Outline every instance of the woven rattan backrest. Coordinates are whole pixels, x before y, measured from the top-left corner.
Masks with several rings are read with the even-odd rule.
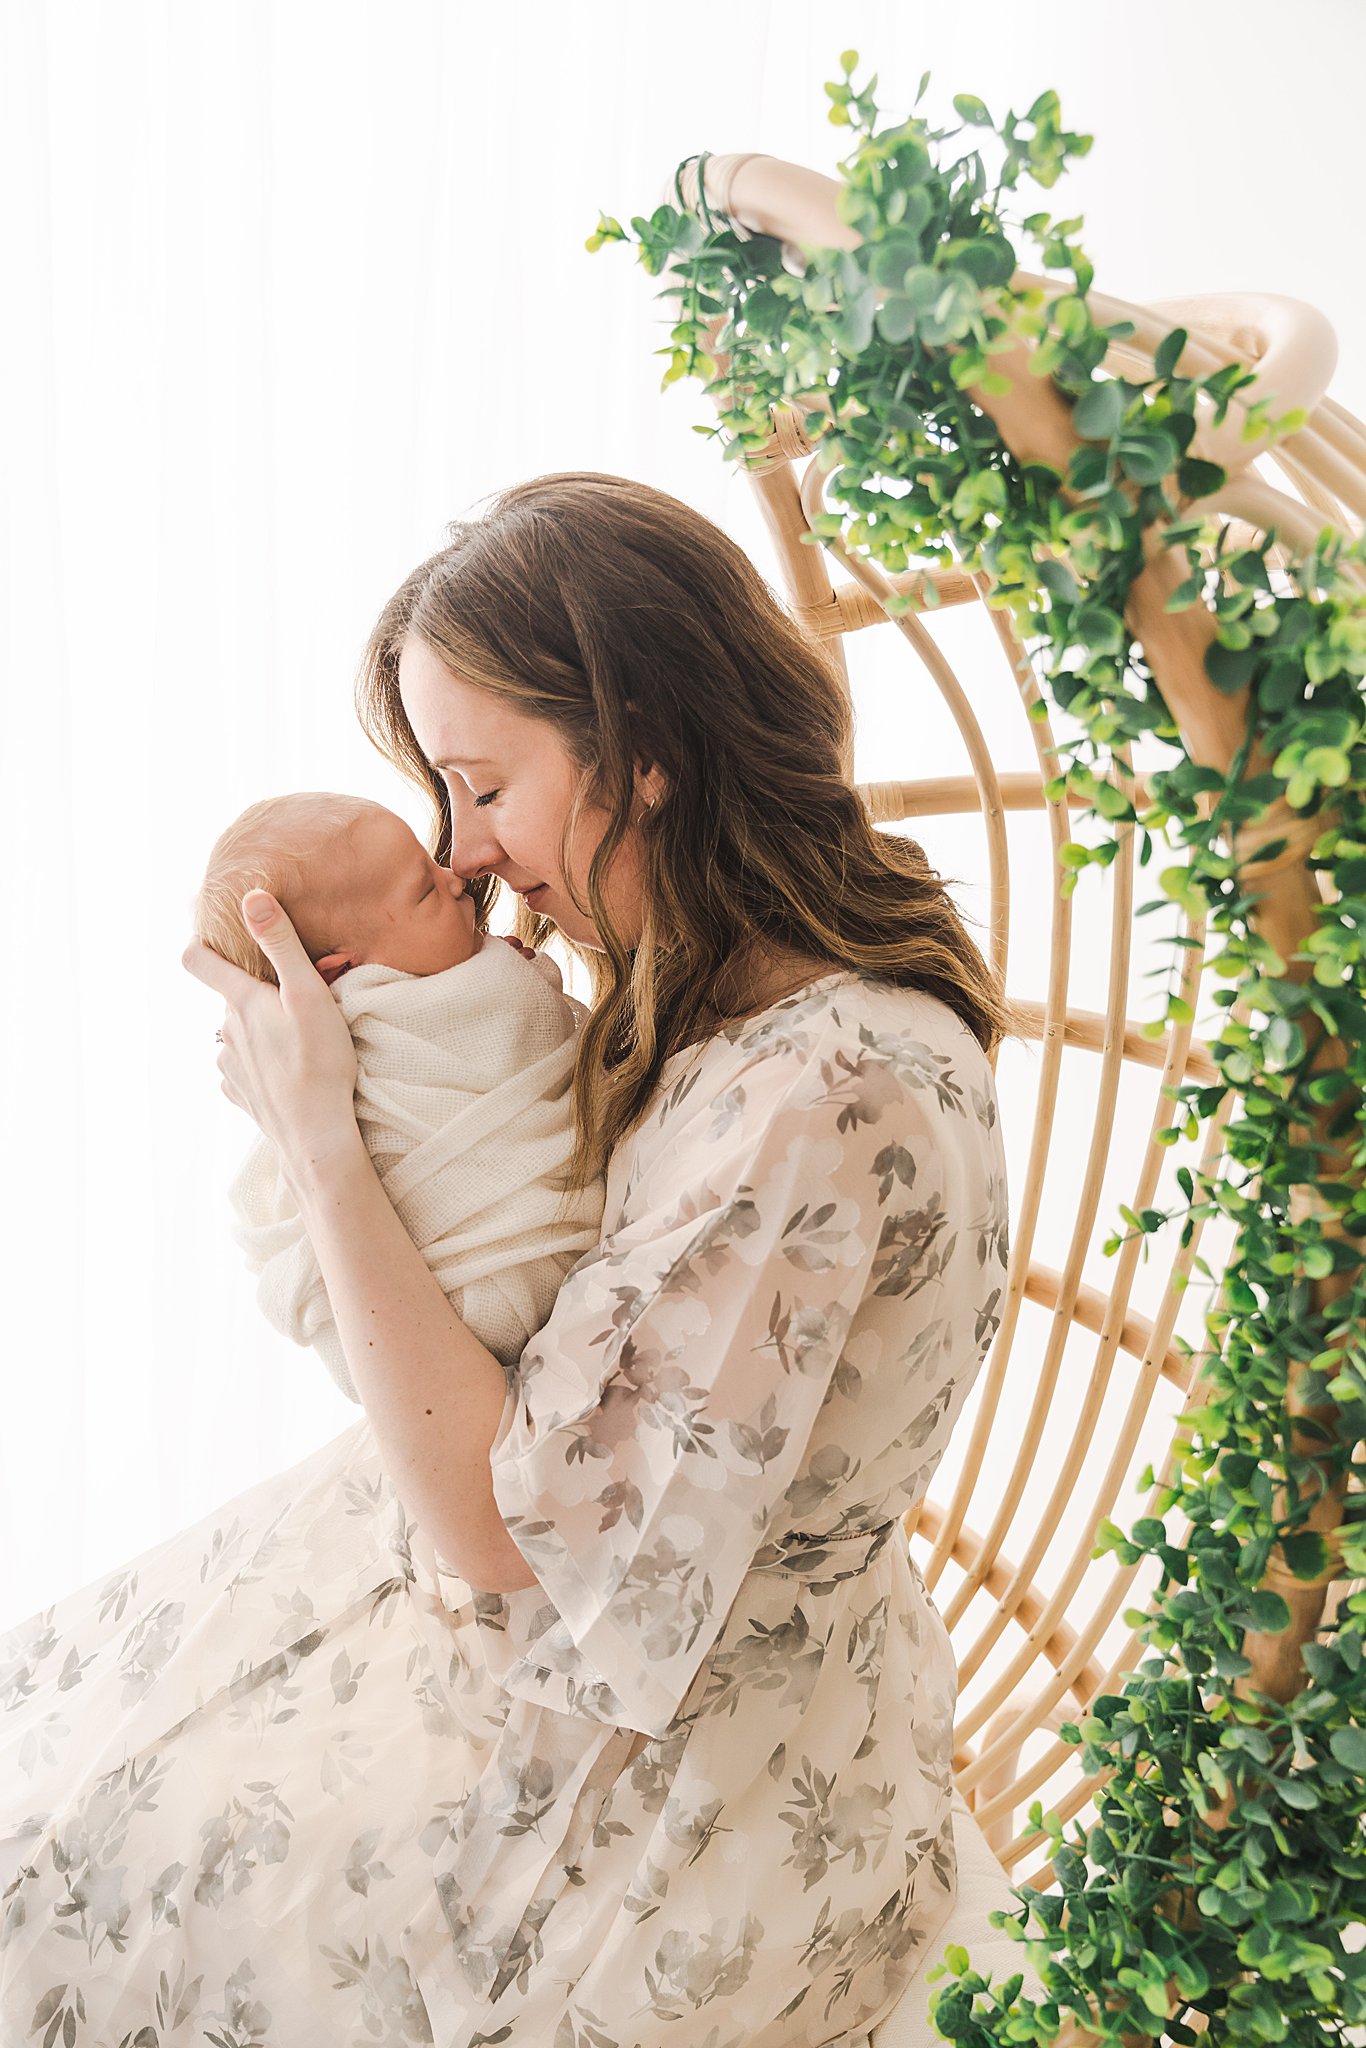
[[[1142,978],[1145,944],[1197,1019],[1208,1012],[1202,923],[1138,914],[1158,868],[1183,861],[1178,849],[1141,870],[1133,827],[1122,828],[1110,867],[1090,866],[1072,897],[1064,897],[1057,847],[1078,835],[1066,799],[1047,801],[1043,783],[1057,773],[1054,724],[1026,716],[1041,691],[1003,613],[982,611],[993,660],[957,675],[939,643],[936,621],[985,595],[968,574],[940,569],[894,578],[835,541],[804,545],[830,487],[794,414],[774,414],[770,449],[746,460],[796,619],[825,645],[848,683],[846,640],[877,624],[905,638],[907,704],[936,692],[951,716],[958,754],[929,779],[884,779],[859,785],[873,817],[890,830],[908,829],[940,868],[935,833],[972,818],[986,906],[984,950],[1031,1017],[1028,1046],[1008,1039],[996,1055],[1011,1177],[1011,1265],[999,1331],[929,1498],[905,1517],[912,1551],[952,1633],[961,1683],[954,1758],[957,1779],[1013,1882],[1048,1883],[1047,1837],[1026,1822],[1029,1803],[1084,1820],[1095,1785],[1057,1734],[1144,1654],[1125,1614],[1145,1607],[1157,1574],[1091,1554],[1103,1518],[1127,1528],[1153,1508],[1137,1482],[1148,1464],[1159,1486],[1170,1470],[1172,1436],[1202,1362],[1205,1312],[1216,1304],[1226,1242],[1202,1246],[1199,1222],[1183,1248],[1177,1222],[1151,1240],[1132,1232],[1109,1259],[1103,1241],[1127,1231],[1119,1209],[1185,1209],[1173,1177],[1180,1162],[1214,1173],[1233,1097],[1205,1130],[1202,1149],[1158,1144],[1155,1132],[1178,1121],[1168,1088],[1219,1077],[1192,1024],[1144,1037],[1140,1026],[1166,1009]],[[1234,358],[1253,363],[1281,406],[1304,405],[1309,425],[1250,467],[1234,421],[1207,445],[1231,479],[1209,508],[1248,541],[1275,525],[1282,545],[1308,545],[1327,522],[1356,534],[1366,509],[1366,431],[1322,393],[1335,358],[1331,332],[1314,310],[1282,300],[1213,298],[1140,308],[1091,296],[1096,317],[1136,328],[1105,366],[1125,376],[1152,376],[1151,353],[1172,326],[1187,327],[1197,374]],[[882,600],[931,579],[937,585],[937,609],[890,617]],[[996,765],[1032,751],[1033,769]],[[1147,792],[1140,764],[1134,788],[1140,811]]]

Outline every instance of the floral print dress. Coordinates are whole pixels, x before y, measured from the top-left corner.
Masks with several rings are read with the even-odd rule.
[[[998,1322],[1008,1248],[1005,1170],[992,1073],[977,1042],[943,1002],[877,979],[837,972],[667,1062],[651,1111],[612,1157],[602,1240],[569,1274],[546,1325],[514,1368],[492,1460],[496,1502],[539,1583],[503,1595],[470,1587],[430,1548],[389,1484],[364,1418],[307,1459],[10,1632],[0,1646],[0,1832],[19,1836],[19,1868],[0,1905],[0,2037],[7,2048],[310,2048],[433,2042],[447,2048],[782,2048],[858,2041],[893,2008],[944,1921],[956,1893],[949,1787],[955,1661],[898,1519],[924,1492]]]

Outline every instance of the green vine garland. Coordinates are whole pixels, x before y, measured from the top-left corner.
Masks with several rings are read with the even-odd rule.
[[[1362,951],[1366,923],[1366,596],[1348,572],[1366,551],[1330,529],[1284,570],[1267,561],[1276,536],[1234,553],[1221,526],[1190,506],[1223,485],[1224,471],[1188,454],[1203,393],[1218,425],[1255,374],[1235,363],[1199,379],[1178,374],[1186,334],[1168,333],[1145,383],[1097,375],[1108,345],[1133,329],[1097,324],[1087,300],[1093,272],[1075,238],[1083,222],[1005,211],[1024,178],[1048,188],[1092,140],[1063,129],[1054,92],[997,125],[978,99],[957,97],[958,128],[935,129],[916,116],[878,130],[873,79],[856,91],[852,50],[827,88],[831,122],[855,131],[837,205],[861,246],[808,251],[803,276],[787,272],[777,243],[665,204],[629,225],[602,216],[587,247],[627,241],[677,305],[663,383],[700,377],[715,402],[730,461],[768,443],[770,407],[795,405],[835,480],[819,529],[895,571],[954,560],[989,577],[1054,705],[1080,725],[1046,794],[1081,793],[1101,828],[1138,829],[1144,866],[1159,834],[1189,859],[1158,874],[1161,894],[1223,935],[1213,1003],[1230,1015],[1210,1047],[1220,1082],[1169,1089],[1178,1109],[1161,1142],[1194,1137],[1233,1090],[1222,1177],[1177,1172],[1186,1210],[1122,1212],[1133,1236],[1223,1213],[1235,1228],[1223,1307],[1205,1313],[1211,1354],[1157,1510],[1126,1533],[1104,1522],[1093,1555],[1161,1561],[1152,1610],[1125,1614],[1152,1654],[1080,1724],[1062,1727],[1088,1772],[1107,1772],[1093,1825],[1067,1840],[1055,1815],[1029,1814],[1051,1838],[1056,1891],[1016,1888],[1020,1914],[992,1916],[1026,1943],[1045,1997],[1023,1997],[1021,1976],[992,1984],[953,1948],[935,2002],[940,2033],[964,2045],[1052,2042],[1069,2014],[1105,2043],[1156,2039],[1217,2044],[1322,2044],[1366,2017],[1366,1958],[1343,1947],[1342,1930],[1366,1919],[1366,1592],[1352,1593],[1302,1652],[1310,1682],[1290,1703],[1237,1696],[1245,1632],[1278,1633],[1290,1623],[1287,1602],[1261,1584],[1273,1555],[1307,1581],[1331,1565],[1323,1537],[1304,1526],[1324,1479],[1347,1474],[1340,1575],[1366,1576],[1366,1526],[1356,1448],[1366,1436],[1366,1199],[1360,1180],[1330,1181],[1295,1130],[1341,1097],[1333,1139],[1357,1132],[1354,1168],[1366,1163]],[[1249,689],[1249,735],[1227,777],[1192,760],[1124,615],[1149,529],[1185,553],[1186,579],[1167,609],[1204,604],[1218,625],[1205,670],[1218,690]],[[1313,972],[1298,981],[1253,925],[1228,834],[1277,799],[1326,820],[1309,856],[1336,891],[1294,960]],[[1071,400],[1079,447],[1066,476],[1017,461],[966,388],[1000,394],[992,358],[1022,338],[1035,345],[1034,369]],[[1298,1361],[1307,1398],[1338,1404],[1340,1440],[1313,1463],[1290,1448],[1286,1384]],[[1141,816],[1122,784],[1124,744],[1147,735],[1173,750]],[[1064,893],[1119,849],[1105,838],[1062,847]],[[1014,284],[1023,238],[1071,287],[1055,296]],[[1316,1073],[1300,1020],[1308,1010],[1346,1050],[1343,1070]],[[1251,404],[1245,438],[1290,434],[1304,421]],[[1355,1276],[1328,1312],[1315,1312],[1309,1283],[1336,1272]],[[983,129],[995,176],[977,149],[948,150],[965,129]],[[1148,1036],[1191,1013],[1174,993]],[[1269,773],[1243,779],[1255,740],[1273,763]],[[1197,1905],[1198,1925],[1170,1912],[1175,1886]],[[1177,1509],[1191,1524],[1185,1542],[1172,1542],[1164,1519]],[[1294,1221],[1290,1192],[1308,1188],[1317,1204]],[[717,320],[728,376],[705,350]]]

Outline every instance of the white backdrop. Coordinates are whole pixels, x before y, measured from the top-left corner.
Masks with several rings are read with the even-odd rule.
[[[1334,319],[1342,344],[1337,395],[1366,412],[1366,289],[1358,253],[1359,139],[1339,82],[1362,78],[1366,28],[1353,0],[1099,8],[1090,0],[963,8],[752,0],[701,16],[631,4],[467,6],[456,0],[50,0],[7,0],[0,12],[0,253],[4,278],[2,839],[4,1160],[0,1626],[104,1571],[346,1427],[355,1416],[317,1362],[267,1329],[229,1234],[226,1186],[253,1133],[219,1093],[212,1038],[221,1005],[179,967],[192,896],[212,839],[246,802],[284,788],[354,788],[422,821],[415,799],[361,737],[350,708],[354,665],[378,605],[456,516],[504,482],[563,467],[627,472],[687,499],[771,563],[743,486],[690,426],[709,416],[694,386],[658,393],[659,289],[623,251],[584,252],[598,212],[649,211],[678,159],[697,148],[757,148],[833,170],[847,138],[826,122],[823,85],[850,44],[878,71],[885,116],[906,110],[928,65],[932,114],[970,90],[999,112],[1055,85],[1070,125],[1095,133],[1093,154],[1041,205],[1084,216],[1100,287],[1130,298],[1253,287],[1313,299]],[[866,635],[855,646],[863,776],[958,767]],[[1011,1052],[999,1073],[1007,1129],[1029,1062]],[[1038,994],[1026,948],[1012,992]],[[956,874],[957,849],[928,842],[935,863]],[[969,876],[963,906],[981,918],[982,894]]]

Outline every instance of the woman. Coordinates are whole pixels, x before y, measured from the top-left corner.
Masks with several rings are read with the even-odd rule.
[[[243,905],[280,978],[278,993],[195,944],[184,964],[224,998],[222,1088],[277,1145],[318,1256],[365,1419],[330,1446],[17,1632],[9,1643],[7,1821],[32,1820],[0,1950],[0,2004],[18,2041],[74,2014],[66,2040],[106,2043],[208,2019],[211,2038],[303,2048],[358,2039],[569,2048],[764,2048],[861,2040],[921,1965],[954,1896],[949,1769],[956,1672],[945,1632],[900,1536],[900,1517],[924,1492],[998,1321],[1008,1221],[990,1051],[1011,1013],[920,849],[874,830],[844,776],[850,717],[837,681],[736,546],[686,505],[620,477],[565,473],[508,490],[402,585],[372,635],[358,697],[369,734],[436,802],[435,852],[487,899],[495,878],[522,896],[524,939],[557,929],[592,964],[594,995],[575,1070],[579,1179],[606,1169],[605,1226],[511,1376],[465,1331],[386,1201],[354,1122],[350,1035],[278,905],[253,891]]]

